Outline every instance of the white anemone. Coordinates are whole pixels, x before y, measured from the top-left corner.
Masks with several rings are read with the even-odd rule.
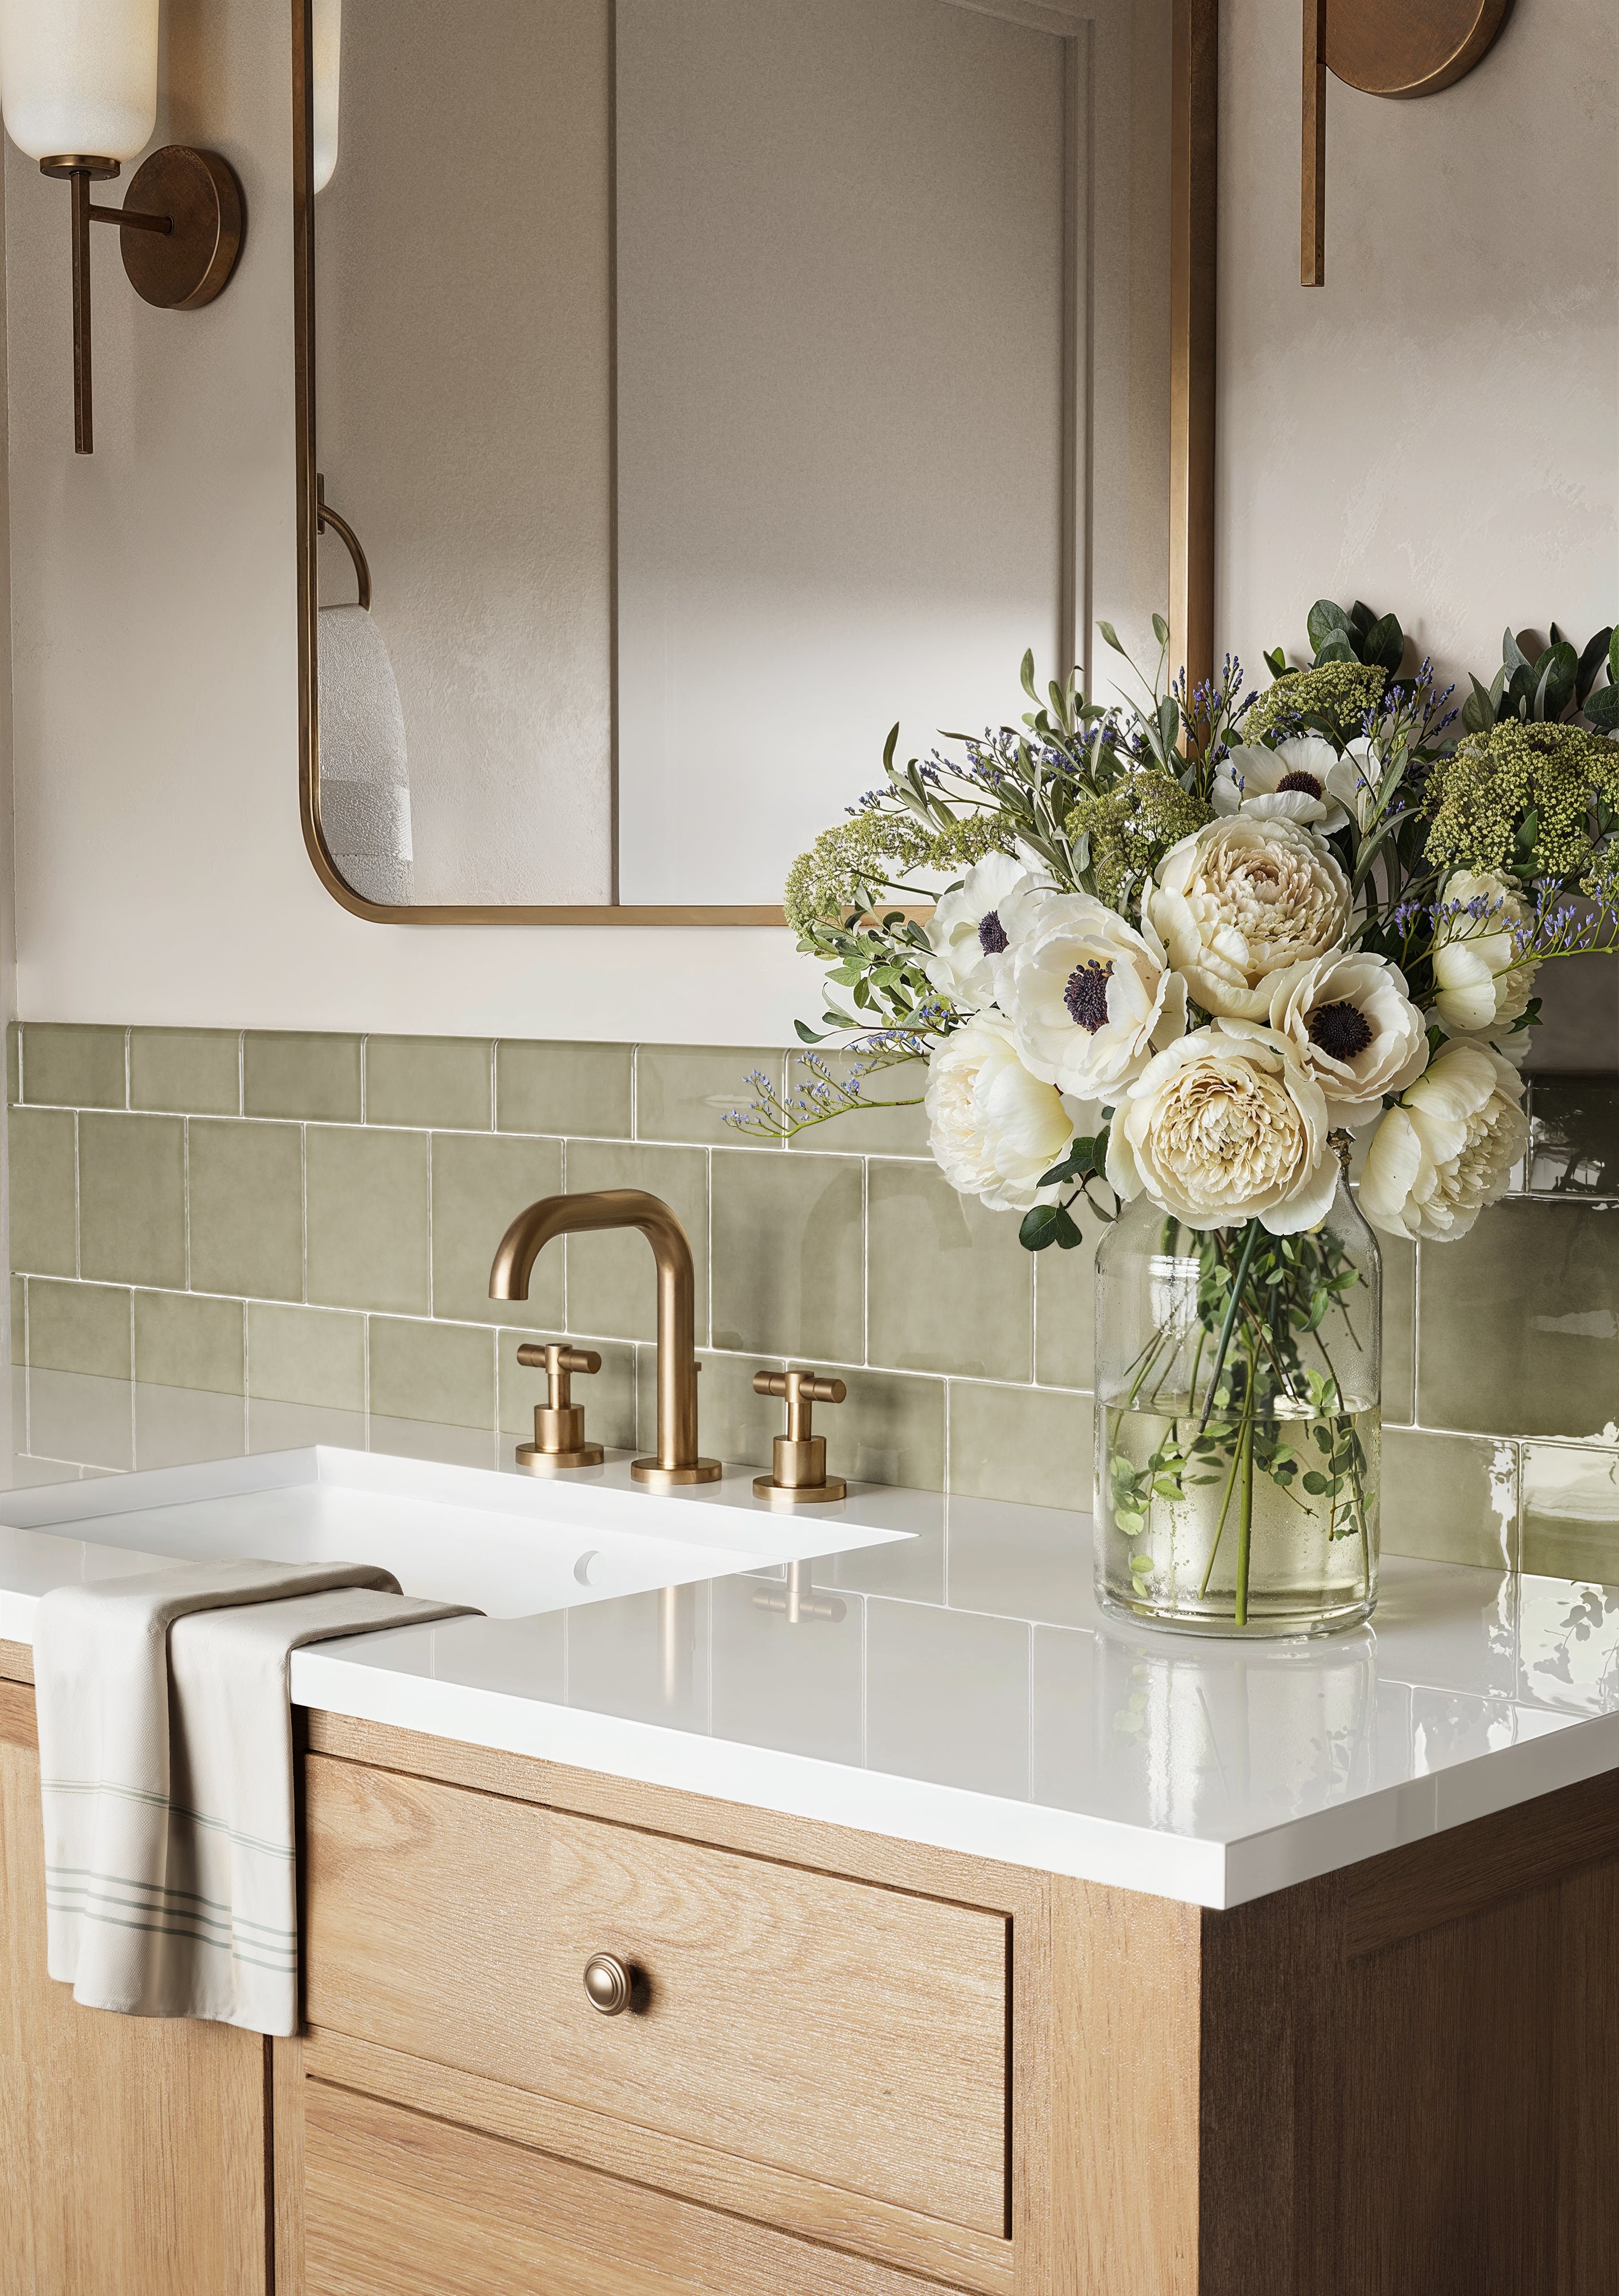
[[[968,870],[960,886],[943,896],[925,930],[933,952],[924,966],[931,984],[961,1011],[976,1012],[995,1000],[998,960],[1008,943],[1000,907],[1010,897],[1038,883],[1020,859],[993,851]]]
[[[1074,1135],[1073,1118],[1056,1087],[1031,1076],[1017,1056],[1009,1027],[999,1014],[982,1012],[947,1038],[931,1057],[925,1102],[930,1126],[930,1149],[951,1186],[996,1210],[1027,1210],[1040,1198],[1040,1179],[1064,1155]]]
[[[1382,955],[1349,949],[1294,964],[1269,976],[1262,987],[1269,991],[1268,1021],[1270,1029],[1289,1041],[1295,1058],[1317,1078],[1335,1124],[1353,1128],[1376,1115],[1387,1094],[1404,1091],[1427,1066],[1428,1045],[1422,1015],[1409,998],[1404,974]],[[1256,1024],[1233,1018],[1226,1025],[1240,1034]]]
[[[1031,1073],[1081,1100],[1111,1100],[1144,1069],[1155,1053],[1182,1035],[1186,1026],[1187,985],[1168,965],[1163,944],[1149,922],[1138,931],[1112,909],[1084,893],[1052,894],[1015,916],[1016,936],[1002,961],[999,1002],[1011,1022],[1018,1052]]]
[[[1441,1046],[1427,1070],[1385,1116],[1372,1140],[1360,1185],[1360,1208],[1374,1225],[1392,1234],[1435,1242],[1457,1240],[1469,1233],[1481,1210],[1503,1194],[1511,1169],[1528,1144],[1529,1125],[1522,1107],[1523,1084],[1513,1067],[1488,1045],[1456,1039]]]
[[[1333,854],[1312,831],[1285,820],[1265,819],[1245,812],[1231,818],[1216,818],[1172,848],[1158,865],[1155,884],[1148,887],[1143,909],[1196,1001],[1211,1013],[1265,1020],[1270,1000],[1265,977],[1284,967],[1325,955],[1340,942],[1350,914],[1350,885]]]
[[[1239,745],[1218,768],[1211,794],[1216,815],[1229,817],[1240,812],[1257,817],[1288,820],[1328,834],[1346,825],[1356,799],[1360,776],[1352,760],[1341,757],[1329,742],[1318,734],[1294,735],[1273,749],[1257,744]]]

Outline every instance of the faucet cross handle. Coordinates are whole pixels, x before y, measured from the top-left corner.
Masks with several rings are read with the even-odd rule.
[[[517,1349],[517,1362],[524,1366],[544,1368],[547,1380],[547,1401],[534,1409],[534,1443],[516,1446],[516,1464],[524,1472],[547,1474],[563,1470],[603,1464],[604,1447],[586,1440],[584,1407],[571,1402],[571,1376],[594,1374],[601,1369],[601,1356],[595,1350],[577,1349],[553,1343],[524,1343]]]
[[[755,1496],[782,1504],[835,1502],[847,1496],[846,1482],[826,1475],[826,1439],[812,1431],[812,1404],[842,1404],[848,1391],[842,1380],[795,1370],[776,1374],[761,1369],[753,1375],[754,1392],[786,1399],[787,1422],[785,1432],[774,1438],[772,1474],[754,1478]]]

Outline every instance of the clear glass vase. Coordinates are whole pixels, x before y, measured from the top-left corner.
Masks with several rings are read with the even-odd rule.
[[[1197,1633],[1254,1637],[1319,1634],[1352,1627],[1370,1616],[1377,1596],[1379,1544],[1381,1263],[1377,1243],[1342,1176],[1326,1221],[1306,1234],[1273,1238],[1257,1221],[1209,1232],[1191,1231],[1142,1197],[1106,1233],[1096,1256],[1096,1539],[1097,1593],[1105,1609],[1136,1620]]]

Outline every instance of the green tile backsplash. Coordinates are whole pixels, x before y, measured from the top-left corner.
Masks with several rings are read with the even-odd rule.
[[[756,1068],[790,1094],[808,1078],[799,1052],[28,1024],[7,1032],[13,1356],[36,1366],[214,1391],[271,1423],[280,1404],[318,1405],[514,1437],[526,1434],[544,1377],[515,1362],[524,1338],[567,1335],[602,1352],[602,1373],[576,1385],[597,1438],[619,1447],[652,1442],[653,1267],[638,1235],[575,1237],[541,1255],[529,1303],[489,1302],[487,1271],[500,1233],[526,1201],[562,1188],[645,1187],[673,1203],[694,1244],[704,1448],[764,1465],[781,1407],[752,1393],[753,1369],[795,1360],[838,1371],[849,1399],[819,1414],[834,1469],[861,1479],[1053,1505],[1089,1505],[1092,1290],[1089,1249],[1031,1259],[1016,1250],[1011,1222],[957,1198],[927,1159],[922,1109],[875,1106],[780,1144],[744,1138],[722,1121]],[[1458,1247],[1385,1246],[1385,1540],[1391,1550],[1619,1579],[1619,1449],[1601,1431],[1619,1416],[1619,1088],[1593,1078],[1538,1078],[1532,1085],[1533,1145],[1516,1193]],[[873,1102],[916,1092],[919,1072],[900,1069],[873,1080]],[[128,1448],[114,1409],[95,1461],[117,1466]]]

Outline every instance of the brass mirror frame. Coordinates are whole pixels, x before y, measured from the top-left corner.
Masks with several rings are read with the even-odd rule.
[[[1170,611],[1171,661],[1183,662],[1194,685],[1213,674],[1213,638],[1218,0],[1173,0],[1171,47],[1171,456]],[[340,906],[366,921],[392,925],[783,926],[779,906],[549,906],[380,905],[353,891],[334,865],[320,820],[317,698],[316,691],[317,491],[315,367],[312,0],[292,0],[294,332],[298,584],[300,803],[305,844],[317,876]],[[1072,25],[1085,1],[987,0],[988,4],[1069,40],[1071,71],[1078,71],[1080,39]],[[1088,438],[1075,441],[1069,495],[1077,501],[1080,460],[1089,450]],[[1079,659],[1086,650],[1075,628]]]

